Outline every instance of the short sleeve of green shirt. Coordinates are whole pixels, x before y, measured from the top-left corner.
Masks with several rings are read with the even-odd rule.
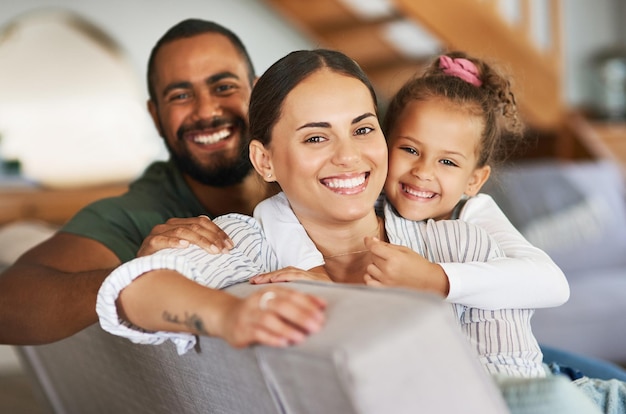
[[[115,253],[123,263],[135,257],[142,242],[154,227],[174,217],[193,217],[207,213],[192,193],[179,172],[171,162],[154,162],[141,177],[130,185],[128,192],[120,196],[99,200],[82,209],[63,227],[62,231],[95,240],[103,244]]]

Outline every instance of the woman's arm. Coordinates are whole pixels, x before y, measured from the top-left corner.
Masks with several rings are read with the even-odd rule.
[[[184,249],[164,249],[152,255],[137,258],[115,269],[103,283],[98,293],[97,310],[101,326],[110,333],[127,338],[136,343],[159,344],[169,339],[175,342],[179,353],[184,353],[195,345],[195,334],[218,335],[237,347],[257,342],[269,344],[287,343],[319,328],[322,321],[323,301],[292,290],[271,287],[273,299],[260,309],[262,292],[243,299],[237,298],[217,289],[248,280],[251,276],[276,269],[276,259],[258,224],[253,218],[239,215],[230,215],[214,220],[222,229],[232,236],[235,247],[227,254],[210,255],[194,244]],[[288,324],[295,324],[291,329],[285,329]]]
[[[460,219],[484,228],[499,244],[507,257],[483,263],[439,263],[447,274],[450,284],[450,288],[447,301],[485,309],[512,308],[537,308],[558,306],[566,302],[569,297],[569,286],[564,274],[546,253],[530,244],[510,222],[491,197],[485,194],[480,194],[468,201],[461,213]]]
[[[289,289],[274,287],[256,292],[245,298],[238,298],[224,291],[208,288],[190,280],[175,271],[169,270],[150,271],[138,278],[122,291],[117,301],[118,310],[121,317],[136,326],[149,331],[185,332],[198,335],[216,336],[222,338],[234,347],[242,347],[257,343],[273,346],[285,346],[301,342],[309,334],[320,330],[323,319],[323,302],[313,296]]]

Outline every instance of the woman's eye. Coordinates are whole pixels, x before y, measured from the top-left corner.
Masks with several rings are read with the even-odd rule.
[[[364,135],[369,133],[373,131],[374,129],[370,127],[361,127],[357,129],[356,128],[355,135]]]
[[[325,138],[321,136],[312,136],[314,137],[310,137],[305,140],[306,143],[320,143],[325,141]]]

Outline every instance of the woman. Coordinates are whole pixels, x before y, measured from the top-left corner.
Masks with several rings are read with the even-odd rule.
[[[298,53],[280,61],[262,79],[261,88],[254,88],[250,111],[252,136],[272,139],[272,153],[261,151],[262,143],[251,147],[251,156],[265,177],[278,181],[289,198],[296,213],[321,252],[335,252],[338,245],[347,251],[362,250],[364,236],[384,237],[384,228],[372,207],[382,188],[387,172],[387,148],[378,120],[375,94],[366,76],[354,61],[337,52],[316,51]],[[243,299],[215,289],[279,268],[275,255],[264,239],[260,226],[252,218],[239,215],[227,215],[216,221],[232,238],[236,246],[229,254],[211,256],[194,246],[184,250],[170,249],[132,261],[114,271],[100,289],[97,308],[103,328],[137,342],[159,343],[172,338],[181,354],[195,345],[195,334],[220,336],[234,346],[245,346],[253,343],[280,346],[299,342],[322,326],[324,304],[320,299],[285,288],[274,286]],[[340,261],[330,271],[342,282],[364,273],[369,260],[364,255],[348,262]],[[209,265],[222,272],[202,273],[199,269]]]

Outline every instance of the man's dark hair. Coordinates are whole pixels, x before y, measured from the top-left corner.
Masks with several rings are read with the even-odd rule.
[[[225,27],[214,22],[198,19],[186,19],[171,27],[157,42],[151,51],[148,63],[147,80],[150,99],[156,104],[156,93],[153,86],[154,80],[154,63],[157,53],[163,45],[173,41],[198,35],[210,33],[215,33],[225,36],[237,50],[246,63],[248,68],[248,75],[251,86],[256,76],[252,62],[248,53],[243,43],[237,35]]]

